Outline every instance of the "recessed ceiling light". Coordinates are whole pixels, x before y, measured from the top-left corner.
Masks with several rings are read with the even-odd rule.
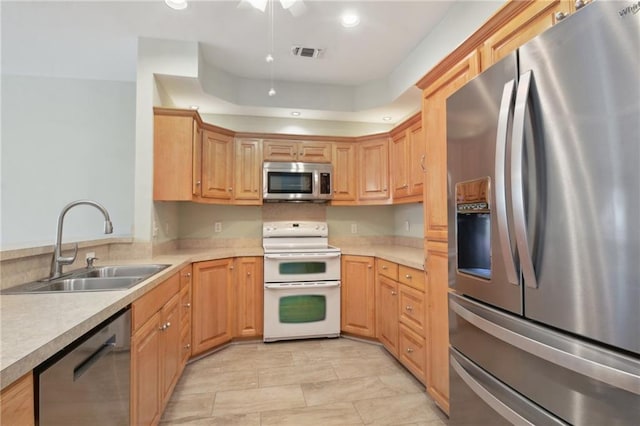
[[[391,121],[392,119],[392,117],[390,116],[386,116],[382,117],[382,120],[385,121]]]
[[[292,110],[291,115],[296,117],[301,115],[302,114],[298,111],[293,111]]]
[[[345,12],[341,17],[341,23],[343,27],[347,28],[351,28],[356,26],[360,23],[360,19],[358,15],[352,12]]]
[[[182,10],[187,8],[187,0],[165,0],[166,5],[175,10]]]
[[[199,106],[197,105],[190,105],[189,108],[193,110],[198,110],[199,108]]]

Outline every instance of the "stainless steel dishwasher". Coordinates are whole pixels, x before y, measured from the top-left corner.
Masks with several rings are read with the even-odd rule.
[[[126,308],[102,323],[36,369],[36,388],[37,396],[36,415],[39,426],[56,425],[129,425],[130,369],[130,340],[131,318],[130,309]]]

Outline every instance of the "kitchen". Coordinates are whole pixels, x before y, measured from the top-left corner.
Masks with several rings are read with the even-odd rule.
[[[214,218],[226,213],[230,219],[239,216],[247,218],[247,222],[252,222],[252,218],[260,220],[264,219],[265,214],[269,214],[270,205],[266,205],[262,208],[227,206],[194,206],[187,203],[152,203],[149,189],[151,176],[147,171],[151,169],[152,156],[148,155],[153,137],[143,137],[145,142],[141,144],[136,143],[135,162],[134,172],[136,185],[134,195],[131,188],[126,185],[121,185],[124,192],[112,191],[121,195],[128,193],[134,200],[134,208],[129,210],[127,215],[117,211],[113,213],[115,219],[117,213],[121,218],[120,223],[128,224],[135,223],[133,236],[140,251],[138,258],[146,258],[151,252],[150,245],[158,246],[162,245],[170,247],[173,240],[192,237],[198,238],[203,235],[211,235],[211,227],[215,235],[215,228],[211,223],[209,212],[214,213]],[[440,266],[444,258],[446,271],[447,248],[443,250],[441,242],[447,240],[446,231],[446,212],[443,220],[441,210],[436,209],[438,202],[437,197],[427,197],[425,203],[426,209],[425,226],[421,230],[418,224],[422,222],[421,213],[416,215],[416,206],[421,210],[420,205],[404,207],[393,206],[373,207],[327,207],[325,214],[326,219],[332,229],[330,237],[351,237],[353,226],[356,222],[356,235],[358,229],[363,230],[362,217],[373,218],[379,216],[384,218],[382,227],[377,223],[369,224],[365,222],[364,229],[369,227],[373,230],[371,235],[375,237],[404,236],[405,222],[411,222],[409,228],[417,233],[408,235],[418,236],[421,241],[424,232],[426,239],[427,261],[426,269],[430,280],[438,280],[445,283],[445,293],[447,280],[441,278],[442,269]],[[192,75],[196,70],[197,47],[192,44],[179,42],[158,44],[147,40],[140,43],[138,52],[140,56],[146,47],[154,53],[158,53],[159,49],[167,49],[164,53],[172,52],[181,60],[176,59],[173,64],[165,65],[166,73],[176,73],[180,75]],[[136,88],[138,92],[136,109],[145,113],[132,114],[141,122],[136,124],[136,140],[140,135],[151,134],[152,118],[149,112],[154,103],[151,98],[153,82],[149,75],[143,75],[140,70],[145,65],[163,67],[159,63],[150,63],[162,55],[152,56],[146,61],[141,61],[138,70],[139,74]],[[448,408],[448,381],[445,374],[438,377],[439,371],[434,371],[431,382],[428,379],[429,393],[444,409]],[[452,66],[451,62],[444,61],[438,63],[439,57],[431,65],[422,70],[422,75],[425,69],[428,69],[437,64],[435,71],[429,72],[419,84],[421,88],[427,88],[425,98],[426,106],[431,102],[436,102],[437,98],[426,95],[434,91],[428,88],[430,81],[436,85],[440,82],[433,78],[443,71],[437,68]],[[490,25],[485,25],[479,33],[475,33],[476,39],[472,38],[468,45],[464,45],[456,51],[458,60],[455,55],[446,58],[450,61],[457,61],[465,58],[468,53],[464,50],[478,44],[478,40],[490,33]],[[114,240],[115,249],[113,255],[110,248],[97,255],[100,257],[117,260],[118,250],[130,248],[131,238],[127,239],[127,233],[125,232],[124,238]],[[259,228],[253,225],[249,234],[243,234],[243,230],[231,229],[228,235],[231,239],[237,237],[253,239],[254,247],[260,236]],[[93,176],[94,169],[90,167],[86,175],[86,179],[82,179],[81,185],[105,185],[103,178]],[[433,124],[439,124],[435,115],[426,115],[423,120],[427,133],[435,131],[434,137],[438,137],[437,130],[438,126],[429,127]],[[41,149],[52,149],[47,159],[55,158],[61,156],[61,152],[68,153],[84,149],[82,145],[72,146],[67,150],[56,150],[45,146]],[[67,178],[66,185],[78,180],[77,170],[60,170],[59,173],[69,173],[69,176],[58,175],[58,170],[50,175]],[[430,194],[437,194],[441,191],[442,186],[438,184],[437,175],[427,182],[427,186],[433,185]],[[434,161],[438,158],[437,153],[430,155],[431,146],[427,145],[427,169],[434,170],[430,168],[430,161]],[[202,218],[201,223],[194,223],[192,219],[184,217],[183,211],[194,211],[194,216]],[[184,221],[189,226],[193,226],[193,233],[189,235],[181,235]],[[486,12],[486,13],[478,23],[473,26],[469,33],[480,26],[495,9]],[[430,339],[442,338],[442,330],[434,328],[430,334]],[[90,221],[84,228],[80,228],[80,232],[91,232],[86,229],[100,229],[99,225],[95,226]],[[109,144],[102,142],[100,148],[106,150],[104,157],[109,159]],[[30,211],[23,214],[38,210],[44,199],[38,198],[37,203]],[[39,270],[33,272],[41,274],[31,278],[36,279],[47,274],[41,271],[46,268],[41,265]],[[446,304],[445,312],[432,310],[431,314],[446,318]],[[461,40],[451,40],[452,45],[445,52],[452,51]],[[221,233],[227,230],[227,220],[221,220]],[[152,245],[143,243],[150,240],[156,232],[158,236]],[[339,224],[338,233],[333,232],[332,219],[335,219],[335,224]],[[56,208],[48,215],[55,218],[60,208]],[[11,89],[17,88],[14,84],[8,85],[3,81],[3,87]],[[45,226],[47,234],[52,232],[55,226]],[[32,221],[35,227],[40,226],[42,219]],[[437,295],[441,288],[432,287],[433,295]],[[510,13],[517,13],[516,6],[511,6],[515,9],[508,12],[504,12],[506,17]],[[6,167],[3,160],[3,184],[7,182],[4,173]],[[469,67],[474,66],[478,67],[478,62],[474,63],[469,59]],[[407,219],[408,216],[421,216],[418,220]],[[3,286],[5,281],[5,267],[3,263]],[[122,148],[131,152],[133,147],[129,146]],[[121,157],[114,153],[115,160],[120,161]],[[217,241],[223,245],[227,245],[229,241]],[[434,361],[438,360],[439,354],[434,354]],[[528,9],[527,13],[543,13],[540,11],[533,12]],[[3,159],[7,156],[3,146]],[[90,87],[93,82],[83,82]],[[118,163],[118,170],[125,169]],[[46,140],[43,134],[38,140]],[[82,114],[77,117],[82,123]],[[6,215],[3,207],[3,221]],[[11,83],[20,82],[19,78]],[[118,178],[125,178],[126,183],[126,176],[118,176]],[[5,194],[5,189],[3,185],[3,198]],[[468,33],[460,38],[465,39]],[[69,228],[73,221],[69,220]],[[33,102],[34,107],[39,102]],[[128,301],[133,300],[133,294]],[[55,110],[52,105],[50,111]],[[127,123],[131,127],[131,120]],[[23,200],[25,204],[30,200]],[[56,120],[50,124],[55,125]],[[110,129],[97,129],[106,131]],[[3,123],[8,121],[3,118]],[[2,141],[6,140],[5,134]],[[93,167],[95,162],[90,162]],[[113,221],[118,224],[118,219]],[[494,26],[500,25],[494,22]],[[112,188],[108,188],[108,194]],[[40,263],[46,265],[46,261]],[[6,205],[3,199],[3,206]],[[38,101],[43,102],[43,98]],[[81,160],[91,160],[91,158]],[[375,223],[375,219],[370,219]],[[130,254],[125,252],[125,256]],[[442,306],[436,308],[442,309]],[[522,9],[526,10],[523,5]],[[6,106],[3,111],[7,110]],[[123,255],[122,251],[119,255]]]

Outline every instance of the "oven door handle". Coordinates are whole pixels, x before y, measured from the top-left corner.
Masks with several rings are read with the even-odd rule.
[[[288,284],[284,285],[280,284],[265,284],[265,289],[277,290],[304,289],[330,288],[338,287],[342,284],[338,281],[336,282],[326,283],[309,285],[304,283],[296,284]]]
[[[299,255],[295,254],[291,255],[292,254],[265,254],[264,257],[265,259],[280,260],[299,260],[322,259],[327,259],[336,258],[340,257],[340,253],[331,253],[327,254],[303,254]]]

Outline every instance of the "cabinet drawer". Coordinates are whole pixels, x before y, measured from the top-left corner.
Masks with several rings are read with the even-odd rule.
[[[377,259],[376,263],[377,265],[377,273],[396,281],[398,280],[398,265],[395,263],[380,259]]]
[[[141,327],[149,318],[163,307],[174,295],[178,293],[180,286],[179,274],[176,273],[145,295],[132,303],[132,330],[134,331]]]
[[[425,277],[424,271],[419,270],[400,265],[398,268],[398,272],[399,282],[410,286],[419,290],[424,291],[425,287]]]
[[[405,285],[399,285],[399,304],[399,321],[404,324],[420,335],[425,337],[425,316],[426,312],[425,307],[425,298],[424,293],[418,291]]]
[[[426,348],[425,338],[418,335],[402,324],[399,325],[399,356],[400,360],[420,381],[425,382]]]

